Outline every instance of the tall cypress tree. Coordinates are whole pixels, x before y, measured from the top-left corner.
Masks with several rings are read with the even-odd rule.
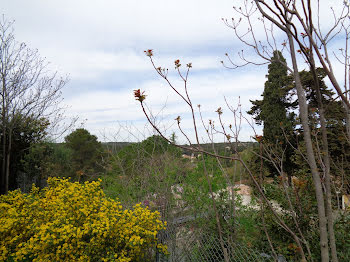
[[[288,75],[286,67],[282,64],[287,62],[279,51],[275,51],[268,68],[267,82],[265,82],[264,91],[262,95],[262,100],[258,100],[250,101],[253,105],[251,109],[248,113],[251,114],[259,125],[263,125],[263,131],[264,141],[273,144],[280,142],[284,143],[285,140],[282,127],[287,135],[293,130],[293,120],[295,115],[287,110],[295,107],[295,103],[293,103],[290,93],[293,87],[291,78]]]
[[[284,65],[286,62],[280,51],[274,51],[273,57],[271,58],[271,62],[268,66],[268,70],[267,81],[265,82],[264,89],[261,100],[250,101],[253,105],[251,109],[248,113],[252,115],[258,125],[263,125],[263,142],[267,145],[284,150],[284,171],[290,175],[292,167],[291,156],[293,154],[293,150],[286,141],[286,136],[291,141],[293,136],[290,136],[293,132],[295,124],[295,115],[291,110],[296,107],[296,103],[293,99],[292,91],[293,87],[292,79],[288,75],[287,69]],[[275,173],[276,171],[271,165],[270,169],[270,173]]]

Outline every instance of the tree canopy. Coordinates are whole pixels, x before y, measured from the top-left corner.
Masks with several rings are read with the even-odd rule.
[[[98,141],[96,136],[89,133],[90,132],[83,128],[78,128],[70,134],[65,137],[66,147],[72,151],[71,157],[72,165],[72,176],[78,176],[78,179],[96,175],[96,174],[101,168],[98,163],[101,161],[101,157],[103,153],[103,148],[100,142]]]

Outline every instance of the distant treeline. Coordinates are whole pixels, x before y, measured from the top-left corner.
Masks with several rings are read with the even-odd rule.
[[[136,143],[134,142],[104,142],[101,144],[113,153],[120,151],[123,148],[131,144]],[[227,144],[229,143],[214,143],[214,147],[217,152],[222,154],[226,152],[227,153],[234,152],[235,150],[235,143]],[[241,153],[244,149],[258,145],[257,142],[241,142],[237,143],[237,151]],[[205,150],[211,152],[213,151],[213,145],[210,143],[207,143],[199,145]],[[193,153],[190,150],[182,149],[183,154],[190,155]],[[187,146],[189,145],[185,145],[183,146]]]

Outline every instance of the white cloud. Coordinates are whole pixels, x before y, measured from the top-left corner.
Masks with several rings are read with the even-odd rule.
[[[64,92],[67,99],[66,103],[71,105],[71,115],[78,115],[83,119],[88,119],[86,126],[97,135],[100,130],[114,128],[116,121],[135,121],[137,127],[143,130],[145,119],[137,103],[132,96],[132,90],[140,88],[148,93],[147,102],[155,114],[166,104],[163,114],[165,121],[173,121],[174,116],[184,114],[184,129],[192,127],[185,106],[156,74],[143,51],[148,48],[154,48],[156,65],[173,69],[173,61],[179,58],[183,64],[193,62],[193,72],[189,78],[189,91],[194,105],[202,104],[202,110],[211,117],[219,105],[226,111],[224,97],[237,104],[239,95],[244,112],[250,108],[249,99],[259,99],[265,81],[266,67],[250,67],[233,71],[225,70],[218,61],[225,60],[224,52],[232,54],[235,62],[240,62],[236,52],[246,48],[234,36],[233,31],[225,26],[221,18],[237,18],[231,6],[237,2],[230,0],[213,1],[209,0],[180,0],[176,1],[164,0],[127,0],[102,0],[98,1],[68,0],[55,1],[35,0],[28,1],[12,0],[4,3],[0,8],[0,12],[10,19],[15,18],[15,33],[17,40],[27,42],[32,48],[38,48],[40,53],[52,62],[52,67],[64,73],[69,73],[71,80]],[[258,40],[264,39],[264,31],[260,22],[254,19]],[[321,21],[328,28],[332,22],[329,12],[321,12]],[[171,73],[174,84],[183,91],[181,81]],[[247,127],[243,134],[247,140],[251,134]],[[253,52],[247,52],[251,60],[257,59]],[[328,2],[337,7],[337,1],[333,0]],[[242,29],[248,28],[242,23]],[[342,68],[337,66],[337,72]]]
[[[47,48],[43,49],[43,53],[53,53],[52,58],[56,63],[61,65],[58,70],[62,72],[69,72],[70,77],[75,80],[86,80],[88,79],[95,80],[101,77],[107,73],[111,73],[116,74],[128,71],[137,74],[142,74],[142,71],[149,71],[153,70],[152,64],[141,49],[137,50],[127,49],[116,52],[98,51],[94,50],[90,51],[79,51],[67,50],[63,56],[58,53],[56,53],[54,49]],[[203,56],[183,56],[181,60],[188,62],[192,62],[194,71],[215,69],[217,70],[222,69],[219,56],[211,55],[205,55]],[[171,56],[168,54],[164,56],[158,53],[157,57],[155,57],[155,62],[163,67],[173,69],[176,56]]]
[[[156,80],[146,81],[139,86],[135,85],[123,90],[113,90],[103,91],[93,90],[80,95],[71,97],[65,102],[72,105],[71,111],[78,115],[83,119],[87,119],[85,126],[92,130],[111,128],[116,127],[118,122],[135,121],[140,128],[146,124],[146,119],[138,102],[133,98],[133,90],[140,88],[146,92],[147,96],[146,102],[148,107],[157,118],[162,120],[162,124],[167,127],[174,126],[174,118],[180,115],[184,119],[183,124],[184,129],[190,129],[192,126],[189,108],[173,91],[162,79],[154,77]],[[260,95],[263,89],[264,75],[262,71],[259,75],[255,73],[248,75],[238,75],[233,72],[230,74],[223,74],[219,72],[215,74],[199,74],[190,78],[189,93],[191,97],[194,108],[197,112],[197,104],[201,103],[201,107],[205,121],[207,122],[208,118],[216,118],[215,110],[220,106],[224,109],[225,115],[226,123],[233,123],[232,115],[229,111],[225,104],[224,95],[233,108],[237,106],[239,95],[243,113],[248,110],[250,106],[249,99],[252,99],[252,94]],[[178,88],[184,93],[181,81],[174,81]],[[248,139],[250,135],[246,134],[243,139]]]

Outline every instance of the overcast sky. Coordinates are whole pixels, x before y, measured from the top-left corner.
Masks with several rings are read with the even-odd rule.
[[[133,98],[133,90],[138,89],[144,90],[148,96],[146,101],[149,108],[157,118],[158,123],[167,130],[168,136],[174,128],[181,142],[185,141],[174,127],[174,118],[179,115],[183,118],[184,129],[193,137],[189,112],[186,106],[157,75],[143,51],[147,49],[153,49],[157,66],[167,67],[173,72],[175,59],[180,59],[183,65],[192,61],[193,69],[189,77],[189,92],[195,105],[201,104],[205,121],[216,118],[214,112],[220,105],[228,113],[225,103],[224,95],[232,106],[237,106],[239,95],[243,112],[250,109],[249,99],[253,100],[259,98],[263,90],[267,66],[252,66],[234,70],[225,69],[219,61],[225,60],[225,53],[232,54],[235,60],[237,52],[245,47],[235,38],[232,30],[225,26],[221,18],[230,18],[235,15],[232,8],[233,0],[180,0],[176,1],[164,0],[126,0],[102,0],[98,1],[66,0],[55,1],[39,0],[1,0],[0,12],[10,19],[14,19],[15,36],[18,41],[25,42],[32,48],[37,48],[42,56],[50,62],[53,69],[58,70],[61,75],[69,74],[70,79],[63,92],[65,103],[70,106],[67,115],[78,115],[85,128],[103,140],[106,134],[108,140],[134,140],[150,134],[144,130],[146,121],[138,102]],[[248,124],[244,123],[240,140],[247,141],[254,134]],[[171,78],[181,91],[183,87],[176,75],[171,73]],[[233,114],[227,114],[224,123],[233,123]]]

